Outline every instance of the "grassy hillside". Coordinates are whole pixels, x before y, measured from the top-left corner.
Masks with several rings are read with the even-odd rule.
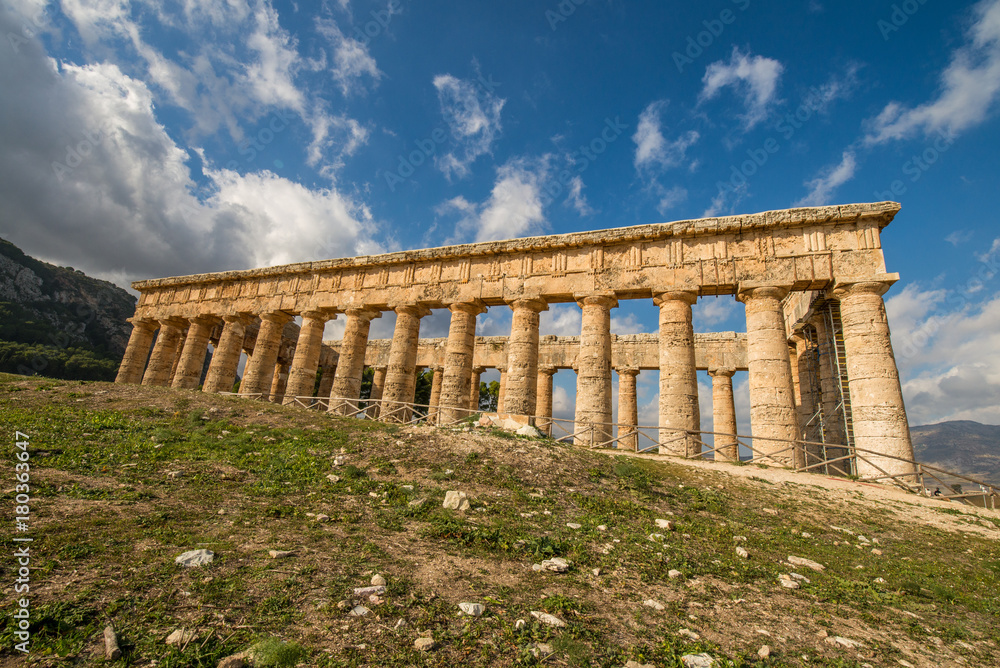
[[[30,435],[32,502],[32,652],[27,661],[13,651],[11,576],[7,576],[0,641],[0,666],[216,666],[220,659],[263,641],[269,648],[256,665],[361,666],[623,666],[629,659],[659,667],[678,666],[683,655],[708,653],[724,666],[999,666],[1000,515],[863,485],[748,466],[688,465],[585,451],[550,441],[497,434],[386,426],[232,398],[158,388],[0,376],[0,413],[8,471],[15,467],[14,430]],[[100,632],[110,622],[117,628],[125,657],[104,663]],[[189,570],[174,564],[175,556],[200,547],[216,553],[212,564]],[[472,507],[466,512],[441,508],[447,490],[466,491]],[[532,565],[555,556],[572,562],[567,573],[532,570]],[[352,593],[382,574],[388,589],[374,599]],[[181,646],[165,645],[166,636],[181,627],[197,634]],[[791,554],[826,565],[822,573],[786,563]],[[531,612],[548,612],[566,623],[561,629],[544,624]],[[481,618],[461,614],[463,601],[485,605]],[[781,587],[778,576],[803,575],[796,590]],[[2,536],[7,561],[15,548],[11,528]],[[4,489],[4,505],[14,508],[14,489]],[[415,649],[419,638],[433,639],[430,651]],[[362,617],[348,614],[359,604],[371,611]],[[292,551],[292,556],[272,559],[269,550]],[[657,518],[673,521],[673,529],[657,527]]]

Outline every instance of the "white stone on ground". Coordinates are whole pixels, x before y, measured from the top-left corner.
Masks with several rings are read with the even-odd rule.
[[[662,603],[653,599],[648,599],[643,602],[644,607],[648,607],[658,611],[662,611],[666,608]]]
[[[749,554],[746,549],[738,545],[735,549],[737,555],[744,559],[749,559]]]
[[[678,570],[674,569],[672,569],[668,571],[668,577],[671,579],[676,579],[682,577],[682,572]]]
[[[485,612],[485,608],[481,603],[467,602],[462,602],[458,605],[464,614],[474,617],[479,617]]]
[[[379,574],[374,574],[371,580],[371,586],[380,586],[384,587],[387,583],[384,577]]]
[[[662,519],[656,519],[655,521],[656,527],[669,530],[674,530],[675,526],[674,522],[670,520]]]
[[[778,577],[780,585],[785,588],[792,589],[797,589],[801,587],[798,582],[790,577],[786,574],[780,574]]]
[[[817,562],[805,558],[794,556],[788,556],[788,562],[797,566],[804,566],[818,572],[825,570],[825,566]]]
[[[269,550],[269,556],[273,559],[279,559],[291,557],[295,555],[295,552],[291,551],[273,550]]]
[[[679,635],[695,641],[700,639],[700,635],[697,633],[686,628],[681,628],[677,633]]]
[[[182,646],[194,640],[198,635],[193,631],[182,629],[177,629],[167,636],[165,641],[167,645],[176,646]]]
[[[470,506],[467,495],[461,491],[451,490],[446,493],[442,508],[458,510],[468,510]]]
[[[685,668],[715,668],[719,665],[713,657],[706,653],[683,655],[681,661]]]
[[[206,549],[198,549],[186,552],[175,558],[175,563],[187,567],[197,567],[209,564],[214,560],[214,553]]]
[[[559,618],[547,613],[540,611],[531,611],[531,615],[543,623],[558,628],[565,627],[566,623]]]
[[[366,615],[370,613],[370,609],[362,605],[358,605],[353,608],[349,613],[349,615],[354,616],[361,617]]]
[[[422,637],[414,640],[414,646],[417,650],[426,652],[431,650],[434,646],[434,642],[433,638],[427,637]]]

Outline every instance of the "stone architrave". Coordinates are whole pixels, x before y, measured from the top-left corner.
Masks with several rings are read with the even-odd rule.
[[[184,341],[176,371],[171,386],[176,389],[194,389],[198,387],[208,350],[208,345],[212,330],[217,322],[216,318],[202,316],[190,319],[190,324]]]
[[[539,366],[537,374],[536,401],[536,428],[546,435],[551,436],[552,432],[553,388],[553,377],[557,370],[554,366]]]
[[[511,304],[512,312],[511,332],[507,348],[507,364],[503,392],[504,396],[503,413],[531,416],[536,415],[536,403],[540,312],[548,309],[547,303],[539,299],[518,299]]]
[[[182,340],[186,321],[178,319],[166,319],[161,321],[159,331],[146,369],[141,382],[143,385],[160,386],[169,386],[170,379]]]
[[[311,310],[301,313],[302,320],[291,366],[288,372],[287,382],[282,403],[291,404],[296,403],[296,397],[311,397],[314,390],[321,352],[323,332],[327,321],[330,317],[325,311]]]
[[[577,359],[578,369],[576,406],[575,443],[591,447],[607,444],[612,438],[612,387],[610,310],[619,304],[614,295],[600,294],[584,296],[577,299],[582,311],[580,350]]]
[[[432,381],[431,391],[428,408],[427,419],[427,424],[437,424],[441,396],[443,369],[442,367],[434,367],[432,370]]]
[[[240,385],[239,396],[258,397],[267,401],[272,383],[278,358],[284,326],[293,319],[289,314],[279,311],[260,315],[261,323],[252,355],[246,366],[244,377]]]
[[[380,420],[408,423],[412,415],[411,404],[413,404],[416,385],[416,356],[419,340],[420,319],[431,312],[428,308],[413,303],[393,308],[397,317],[388,361]]]
[[[659,308],[659,322],[660,386],[659,401],[660,451],[681,456],[695,456],[701,453],[702,447],[700,440],[700,414],[692,316],[692,305],[697,301],[697,293],[693,291],[672,291],[661,293],[654,298],[654,302]]]
[[[157,323],[137,318],[128,319],[133,327],[115,383],[137,384],[141,382],[156,331]]]
[[[334,381],[331,391],[328,410],[346,415],[352,414],[358,410],[357,401],[360,396],[364,365],[371,320],[381,316],[380,312],[369,309],[348,309],[345,314],[346,318],[344,333]]]
[[[833,294],[839,299],[854,432],[854,441],[857,454],[857,474],[863,478],[915,474],[914,455],[882,294],[892,285],[889,281],[867,281],[837,286]]]
[[[739,461],[739,452],[735,406],[732,379],[736,369],[729,368],[712,368],[708,372],[712,379],[714,448],[716,460],[731,461]]]
[[[445,360],[441,382],[440,403],[440,422],[445,425],[453,423],[468,416],[468,410],[461,410],[468,402],[472,392],[473,364],[475,345],[476,317],[486,311],[485,306],[479,301],[450,304],[451,319],[445,354]]]
[[[618,435],[617,448],[636,451],[638,447],[638,433],[634,431],[638,426],[637,379],[640,369],[629,367],[617,369],[619,380]]]
[[[236,379],[240,359],[244,343],[247,320],[246,316],[236,315],[223,316],[223,326],[218,345],[215,348],[203,388],[203,392],[209,393],[232,392]]]
[[[752,441],[755,457],[766,456],[772,461],[789,467],[794,463],[795,441],[798,437],[798,418],[793,396],[790,360],[781,301],[787,293],[788,289],[772,286],[747,288],[739,291],[739,298],[746,306],[748,361]]]
[[[469,400],[470,411],[477,412],[479,411],[481,384],[481,375],[487,371],[484,367],[473,367]]]

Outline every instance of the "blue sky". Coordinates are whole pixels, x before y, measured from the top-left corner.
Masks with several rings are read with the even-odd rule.
[[[895,199],[904,207],[882,238],[889,270],[902,276],[886,297],[912,424],[962,418],[1000,424],[1000,301],[996,296],[1000,235],[995,207],[1000,139],[1000,0],[875,2],[720,0],[699,3],[593,0],[470,2],[332,0],[322,3],[266,1],[8,0],[0,7],[0,129],[4,147],[0,157],[0,234],[35,256],[127,285],[130,280],[530,235],[578,231],[808,205]],[[704,298],[695,308],[699,331],[744,330],[742,306],[727,298]],[[614,315],[615,332],[654,331],[657,317],[652,303],[624,301]],[[579,334],[579,309],[562,304],[543,315],[543,333]],[[656,373],[639,376],[644,422],[655,421]],[[510,311],[495,309],[480,318],[480,334],[507,334]],[[571,404],[573,373],[557,373],[557,401],[564,415]],[[446,334],[448,314],[436,312],[422,324],[422,337]],[[388,313],[373,326],[373,336],[390,336],[393,318]],[[704,425],[710,427],[709,379],[702,378]],[[747,424],[743,373],[736,380],[743,426]],[[334,321],[326,334],[336,337],[342,324]]]

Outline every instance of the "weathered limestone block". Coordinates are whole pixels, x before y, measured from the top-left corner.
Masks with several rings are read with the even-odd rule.
[[[218,320],[212,317],[200,317],[191,319],[181,352],[176,372],[172,382],[172,387],[176,389],[193,389],[198,387],[208,350],[209,337]]]
[[[741,290],[739,298],[746,306],[748,349],[749,383],[753,445],[757,455],[768,455],[773,461],[786,465],[793,464],[792,443],[798,436],[798,421],[793,396],[790,362],[781,299],[788,293],[786,289],[766,286]]]
[[[580,351],[577,361],[578,367],[575,432],[584,432],[575,437],[575,443],[592,447],[611,440],[612,392],[610,309],[617,306],[617,299],[610,295],[592,295],[583,297],[578,301],[582,310],[582,319]]]
[[[536,426],[543,435],[551,436],[552,428],[553,377],[557,370],[551,366],[542,366],[538,368],[536,391]]]
[[[330,396],[329,411],[347,415],[357,410],[356,400],[360,397],[360,391],[371,319],[382,316],[380,312],[368,309],[348,309],[346,313],[346,322],[335,376]]]
[[[511,303],[512,313],[511,333],[507,347],[507,364],[504,388],[504,412],[523,415],[535,415],[536,403],[540,312],[549,308],[544,301],[536,299],[521,299]]]
[[[383,398],[384,388],[387,369],[385,366],[379,366],[374,368],[370,397],[375,403]],[[369,416],[373,419],[377,419],[380,414],[380,404],[374,403],[370,408],[368,412]]]
[[[416,383],[416,356],[419,337],[420,319],[431,312],[428,308],[413,304],[409,304],[395,307],[397,318],[388,363],[383,397],[385,401],[381,410],[380,419],[395,422],[409,422],[412,410],[406,404],[413,403]]]
[[[475,347],[476,316],[486,310],[480,301],[450,304],[451,318],[444,362],[440,401],[440,420],[442,424],[450,424],[467,416],[468,412],[460,409],[468,403],[473,391],[473,363]],[[478,374],[475,378],[475,390],[478,395]]]
[[[313,310],[301,313],[302,323],[300,328],[293,359],[288,373],[288,377],[283,399],[283,403],[288,404],[294,403],[297,397],[311,397],[314,390],[321,352],[323,334],[326,323],[330,316],[324,311]]]
[[[443,367],[436,367],[431,370],[432,376],[432,384],[427,416],[427,424],[437,424],[440,404],[442,385]]]
[[[866,451],[913,461],[914,454],[904,407],[900,383],[891,343],[889,328],[882,296],[892,283],[871,281],[838,286],[833,293],[839,298],[853,419],[855,447],[859,454],[856,471],[863,477],[916,473],[912,463],[865,453]]]
[[[692,305],[697,301],[697,293],[692,291],[674,291],[659,294],[653,301],[659,308],[659,357],[660,379],[659,411],[660,441],[660,450],[686,457],[700,454],[702,447],[697,434],[684,435],[684,431],[693,432],[700,430],[700,419],[692,312]]]
[[[321,367],[320,381],[316,393],[316,397],[326,399],[330,397],[336,372],[336,365],[325,365]]]
[[[143,385],[162,386],[168,386],[182,339],[187,322],[179,319],[166,319],[159,322],[160,328],[146,369],[141,381]]]
[[[243,348],[247,318],[239,315],[228,315],[223,317],[223,327],[219,342],[214,351],[202,392],[210,393],[231,392],[234,386],[241,354]]]
[[[141,382],[146,366],[157,325],[154,321],[135,318],[130,318],[129,321],[133,326],[129,341],[115,383],[137,384]]]
[[[279,359],[278,363],[276,364],[269,393],[269,398],[272,403],[282,403],[287,387],[290,363]]]
[[[713,423],[715,458],[719,460],[739,461],[736,415],[732,379],[736,369],[726,368],[718,368],[708,370],[713,382]]]
[[[636,386],[637,382],[638,368],[618,368],[619,383],[618,438],[617,447],[623,449],[634,451],[638,449],[638,433],[628,433],[634,431],[638,425],[638,410]]]
[[[484,367],[474,367],[471,382],[469,401],[470,410],[476,413],[479,409],[481,385],[481,375],[487,371]]]
[[[505,412],[505,406],[506,374],[506,367],[498,367],[498,369],[500,376],[498,384],[497,407],[497,412]]]

